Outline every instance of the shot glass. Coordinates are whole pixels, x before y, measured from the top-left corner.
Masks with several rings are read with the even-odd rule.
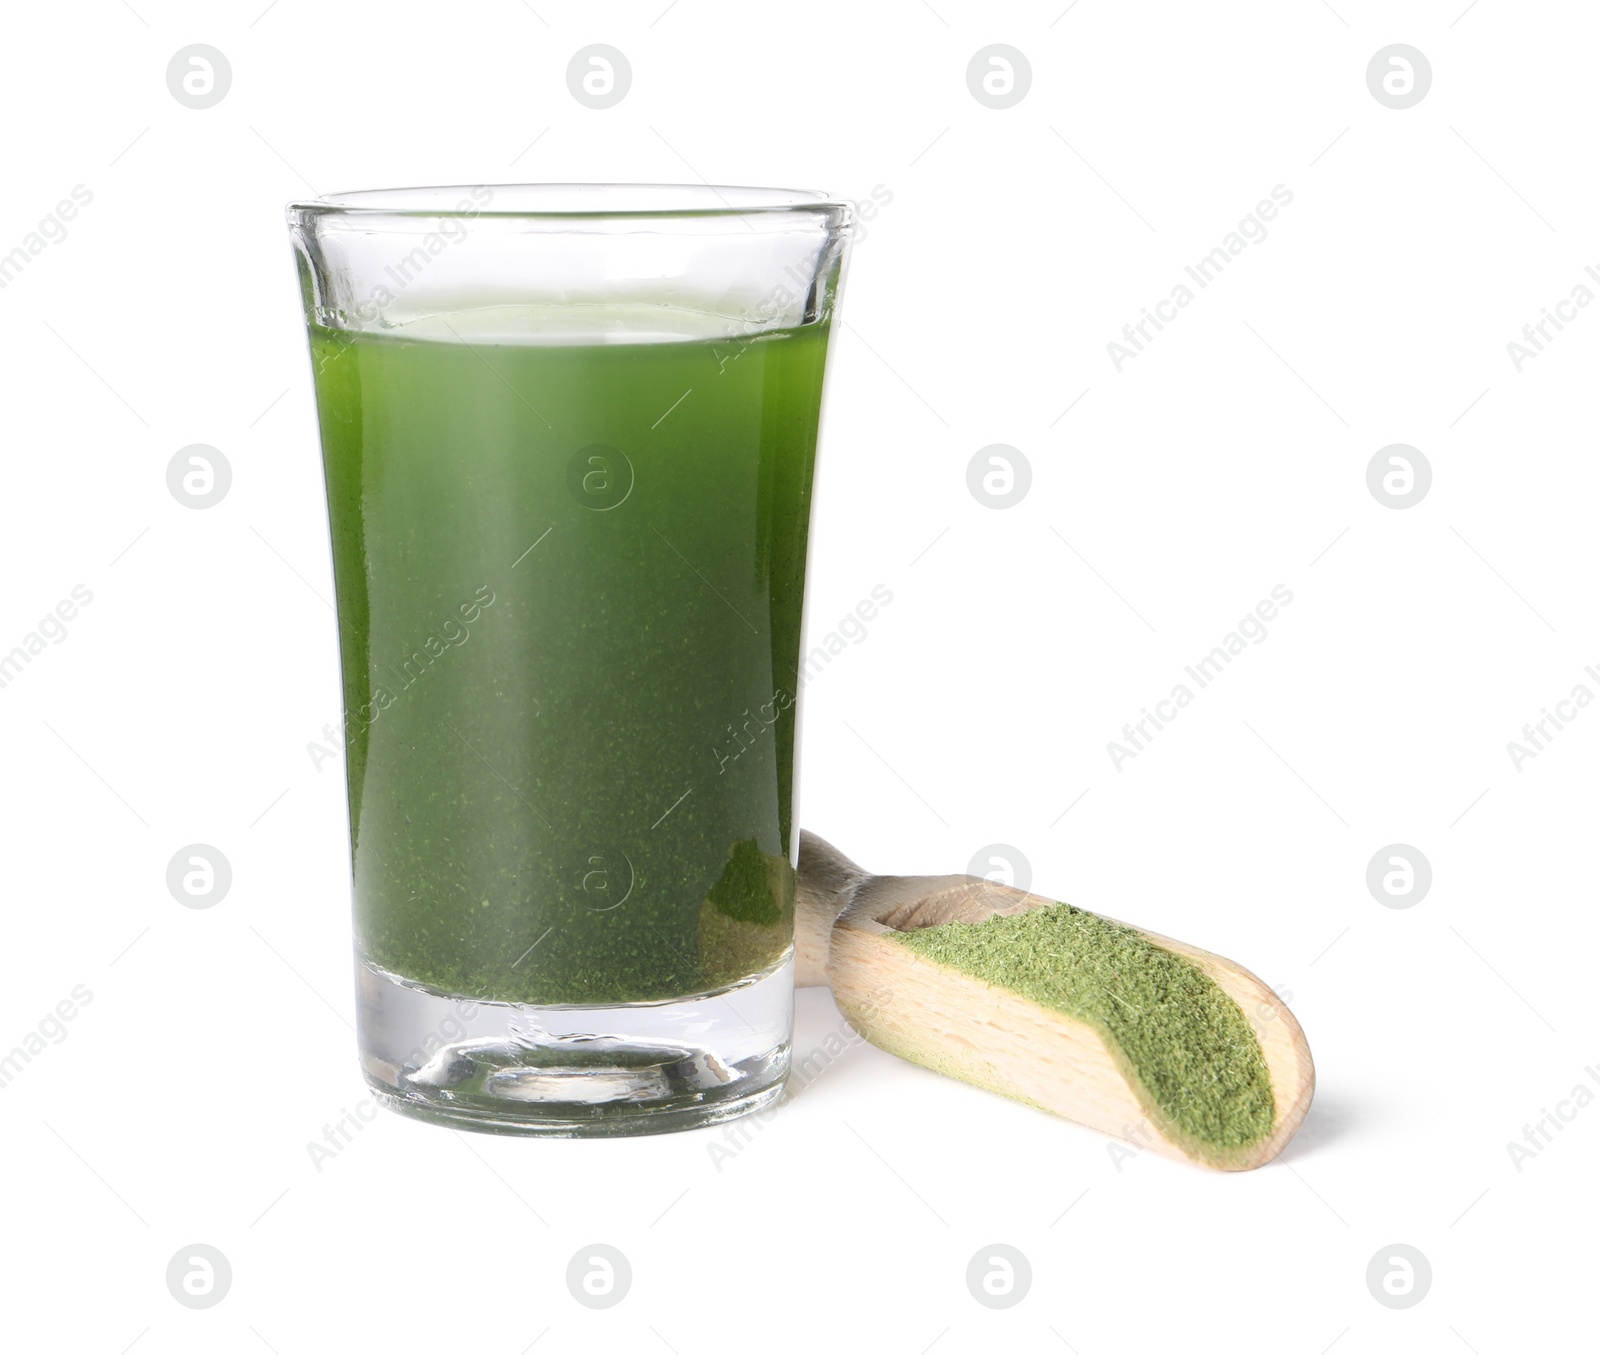
[[[380,1100],[406,1115],[486,1131],[567,1136],[637,1134],[693,1127],[756,1110],[782,1093],[791,1033],[799,673],[814,465],[829,343],[851,236],[851,207],[813,192],[710,186],[485,185],[347,193],[288,207],[311,348],[338,608],[362,1070]]]

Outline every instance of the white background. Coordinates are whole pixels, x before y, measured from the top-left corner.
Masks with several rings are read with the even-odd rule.
[[[1586,1107],[1519,1170],[1507,1147],[1600,1066],[1593,980],[1597,711],[1590,707],[1518,771],[1505,745],[1600,663],[1594,596],[1596,307],[1517,371],[1505,345],[1600,266],[1600,201],[1592,171],[1598,21],[1588,6],[1293,0],[1251,4],[1015,3],[348,3],[89,0],[9,11],[0,64],[7,156],[0,253],[20,244],[78,183],[94,200],[0,292],[7,462],[0,531],[0,651],[82,583],[94,600],[0,695],[6,863],[0,1049],[10,1048],[82,984],[93,998],[1,1093],[6,1324],[17,1350],[330,1352],[391,1346],[481,1352],[839,1350],[1525,1352],[1591,1342],[1598,1107]],[[1109,1153],[1106,1139],[855,1045],[743,1144],[715,1130],[620,1143],[472,1139],[382,1115],[318,1171],[306,1146],[362,1099],[351,1034],[347,849],[339,763],[315,770],[305,747],[337,713],[336,634],[309,375],[282,205],[315,189],[530,180],[700,181],[892,193],[855,251],[830,383],[809,604],[816,636],[882,583],[895,599],[806,692],[804,823],[877,871],[960,871],[985,843],[1018,848],[1039,890],[1231,955],[1289,993],[1318,1061],[1319,1096],[1300,1137],[1276,1164],[1240,1177]],[[1295,595],[1269,631],[1120,771],[1105,746],[1279,583]],[[1294,202],[1120,373],[1105,348],[1280,183]],[[164,884],[168,859],[189,842],[214,843],[233,864],[232,892],[210,911],[179,908]],[[621,1248],[634,1269],[627,1299],[595,1313],[567,1293],[568,1258],[595,1241]],[[600,41],[628,55],[633,88],[607,112],[581,107],[564,80],[571,54]],[[191,1312],[167,1293],[168,1258],[196,1241],[221,1249],[234,1273],[223,1303]],[[1415,908],[1381,908],[1364,884],[1372,854],[1398,841],[1427,855],[1435,883]],[[193,441],[223,450],[234,486],[215,509],[185,509],[166,489],[166,464]],[[979,1306],[964,1281],[970,1257],[997,1242],[1029,1257],[1032,1292],[1007,1312]],[[181,107],[164,81],[170,56],[199,41],[227,54],[233,86],[213,109]],[[986,109],[967,90],[968,59],[996,41],[1026,53],[1033,85],[1013,109]],[[1426,53],[1434,82],[1419,105],[1394,111],[1368,93],[1368,59],[1397,41]],[[1016,508],[983,507],[965,483],[973,452],[999,441],[1026,454],[1034,483]],[[1368,492],[1367,462],[1396,441],[1421,449],[1434,470],[1427,498],[1399,512]],[[1369,1296],[1368,1259],[1397,1241],[1428,1256],[1432,1291],[1406,1312]],[[798,1055],[842,1028],[824,994],[800,996]]]

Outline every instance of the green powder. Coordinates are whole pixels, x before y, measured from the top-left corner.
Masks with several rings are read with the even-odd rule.
[[[1274,1102],[1269,1072],[1254,1032],[1237,1004],[1208,976],[1188,960],[1153,943],[1140,932],[1061,902],[974,923],[952,923],[894,935],[894,939],[927,959],[1019,995],[1089,1025],[1099,1032],[1137,1093],[1146,1113],[1168,1137],[1211,1160],[1227,1159],[1261,1140],[1273,1130]]]

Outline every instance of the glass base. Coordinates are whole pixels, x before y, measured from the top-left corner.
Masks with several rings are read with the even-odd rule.
[[[363,1072],[381,1103],[404,1115],[453,1127],[493,1133],[570,1137],[639,1135],[695,1128],[757,1111],[780,1097],[789,1066],[793,978],[792,960],[729,989],[674,1001],[613,1006],[544,1007],[485,1001],[424,988],[358,958],[359,1034]]]

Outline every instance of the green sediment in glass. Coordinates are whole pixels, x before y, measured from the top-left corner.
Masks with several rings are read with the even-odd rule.
[[[1018,995],[1095,1028],[1134,1086],[1148,1115],[1166,1135],[1209,1156],[1227,1156],[1253,1146],[1272,1132],[1274,1101],[1270,1076],[1257,1037],[1239,1006],[1193,962],[1158,945],[1139,931],[1061,902],[971,923],[955,922],[892,935],[892,939],[926,959]]]

